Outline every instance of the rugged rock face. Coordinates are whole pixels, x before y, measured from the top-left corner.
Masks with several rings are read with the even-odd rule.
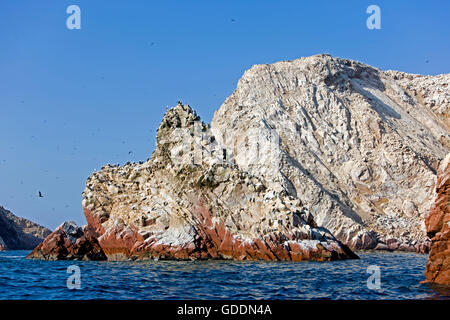
[[[52,232],[48,229],[36,224],[26,219],[15,216],[11,212],[0,206],[0,250],[28,250],[32,249],[40,243],[47,236]]]
[[[427,264],[425,275],[428,282],[446,285],[450,285],[450,152],[440,166],[437,179],[436,190],[437,195],[434,206],[426,217],[425,221],[428,235],[432,241],[432,245]]]
[[[394,71],[385,72],[358,62],[321,55],[281,62],[270,65],[255,65],[242,76],[236,89],[215,114],[211,126],[213,134],[226,151],[229,161],[234,161],[241,169],[261,178],[263,184],[278,191],[285,190],[309,209],[318,225],[327,228],[340,240],[354,249],[387,249],[426,252],[430,244],[426,234],[423,221],[433,202],[436,171],[439,162],[450,150],[449,106],[450,102],[450,74],[433,77],[407,74]]]
[[[65,222],[60,226],[30,253],[27,258],[34,259],[57,260],[105,260],[107,259],[96,238],[95,233],[89,226],[79,227],[73,222]]]
[[[449,105],[450,103],[449,74],[434,76],[426,76],[413,74],[409,74],[397,71],[387,71],[386,74],[391,77],[411,94],[420,104],[425,106],[431,110],[443,124],[447,131],[450,129],[450,110]],[[438,131],[435,134],[440,142],[448,148],[450,148],[448,136],[441,136]],[[434,127],[430,127],[431,131]]]
[[[320,261],[358,257],[333,237],[326,229],[316,227],[314,220],[301,202],[283,190],[276,191],[266,187],[259,178],[240,170],[233,164],[223,160],[223,150],[217,144],[209,129],[190,107],[179,103],[175,108],[167,111],[157,133],[157,146],[150,161],[122,166],[107,165],[88,179],[82,202],[88,224],[95,230],[100,245],[109,260],[129,259],[232,259],[295,260],[316,260]]]
[[[320,55],[291,61],[254,66],[239,80],[238,87],[215,114],[210,128],[187,106],[180,104],[167,111],[157,133],[157,146],[150,161],[121,166],[106,165],[87,180],[82,204],[89,227],[107,259],[255,259],[278,260],[329,260],[357,257],[348,249],[382,249],[427,252],[431,244],[426,235],[423,221],[435,198],[435,181],[438,164],[450,150],[449,113],[450,94],[448,89],[450,74],[433,77],[407,74],[395,71],[382,71],[358,62]],[[58,251],[59,246],[68,246],[62,235],[39,250]]]

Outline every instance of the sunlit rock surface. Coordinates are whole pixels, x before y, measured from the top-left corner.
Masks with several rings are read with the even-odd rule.
[[[359,62],[320,55],[291,61],[278,62],[270,65],[255,65],[242,76],[235,91],[216,112],[211,124],[212,132],[221,145],[226,146],[227,154],[241,169],[261,178],[266,186],[278,190],[286,190],[312,213],[317,224],[328,229],[340,240],[354,249],[385,249],[426,252],[431,244],[427,238],[423,221],[433,202],[437,166],[449,150],[449,131],[450,75],[430,76],[413,75],[395,71],[385,72]]]

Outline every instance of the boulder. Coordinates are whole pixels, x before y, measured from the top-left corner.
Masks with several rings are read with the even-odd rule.
[[[73,222],[64,222],[28,255],[27,258],[32,259],[59,260],[106,260],[106,256],[104,253],[97,240],[95,232],[90,226],[79,227]]]

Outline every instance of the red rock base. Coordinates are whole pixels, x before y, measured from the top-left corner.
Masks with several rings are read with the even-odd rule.
[[[426,282],[429,282],[444,285],[450,285],[450,165],[447,161],[445,167],[438,175],[436,189],[437,196],[434,207],[430,211],[425,220],[428,235],[432,242],[431,250],[429,256],[425,272]]]

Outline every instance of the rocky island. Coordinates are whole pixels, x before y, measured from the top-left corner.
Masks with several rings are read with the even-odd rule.
[[[34,248],[46,238],[51,232],[50,230],[26,219],[18,217],[13,214],[8,210],[0,206],[0,251],[5,250],[30,250]]]
[[[277,191],[267,188],[258,177],[249,174],[223,159],[223,150],[219,148],[209,129],[189,106],[179,104],[174,108],[168,110],[157,132],[157,146],[150,161],[122,166],[106,165],[87,180],[82,202],[85,216],[94,238],[90,242],[90,247],[97,248],[96,239],[108,260],[139,259],[181,259],[294,260],[315,260],[319,261],[358,257],[332,236],[326,229],[317,227],[312,216],[297,199],[283,191]],[[95,256],[68,253],[79,250],[79,242],[88,240],[76,226],[72,226],[72,233],[64,224],[30,254],[31,258],[62,259],[78,258],[89,259]],[[63,258],[62,252],[67,253]]]
[[[436,175],[439,165],[450,150],[449,89],[450,75],[430,76],[413,75],[395,71],[382,71],[359,62],[322,55],[289,61],[254,66],[242,76],[235,91],[216,112],[210,126],[204,123],[190,107],[181,103],[166,112],[157,133],[156,148],[151,159],[145,162],[105,166],[88,179],[83,195],[82,205],[88,225],[80,228],[72,223],[64,223],[30,254],[29,258],[52,259],[158,259],[315,260],[322,261],[357,257],[351,250],[370,249],[428,252],[431,244],[425,229],[424,220],[435,200]]]

